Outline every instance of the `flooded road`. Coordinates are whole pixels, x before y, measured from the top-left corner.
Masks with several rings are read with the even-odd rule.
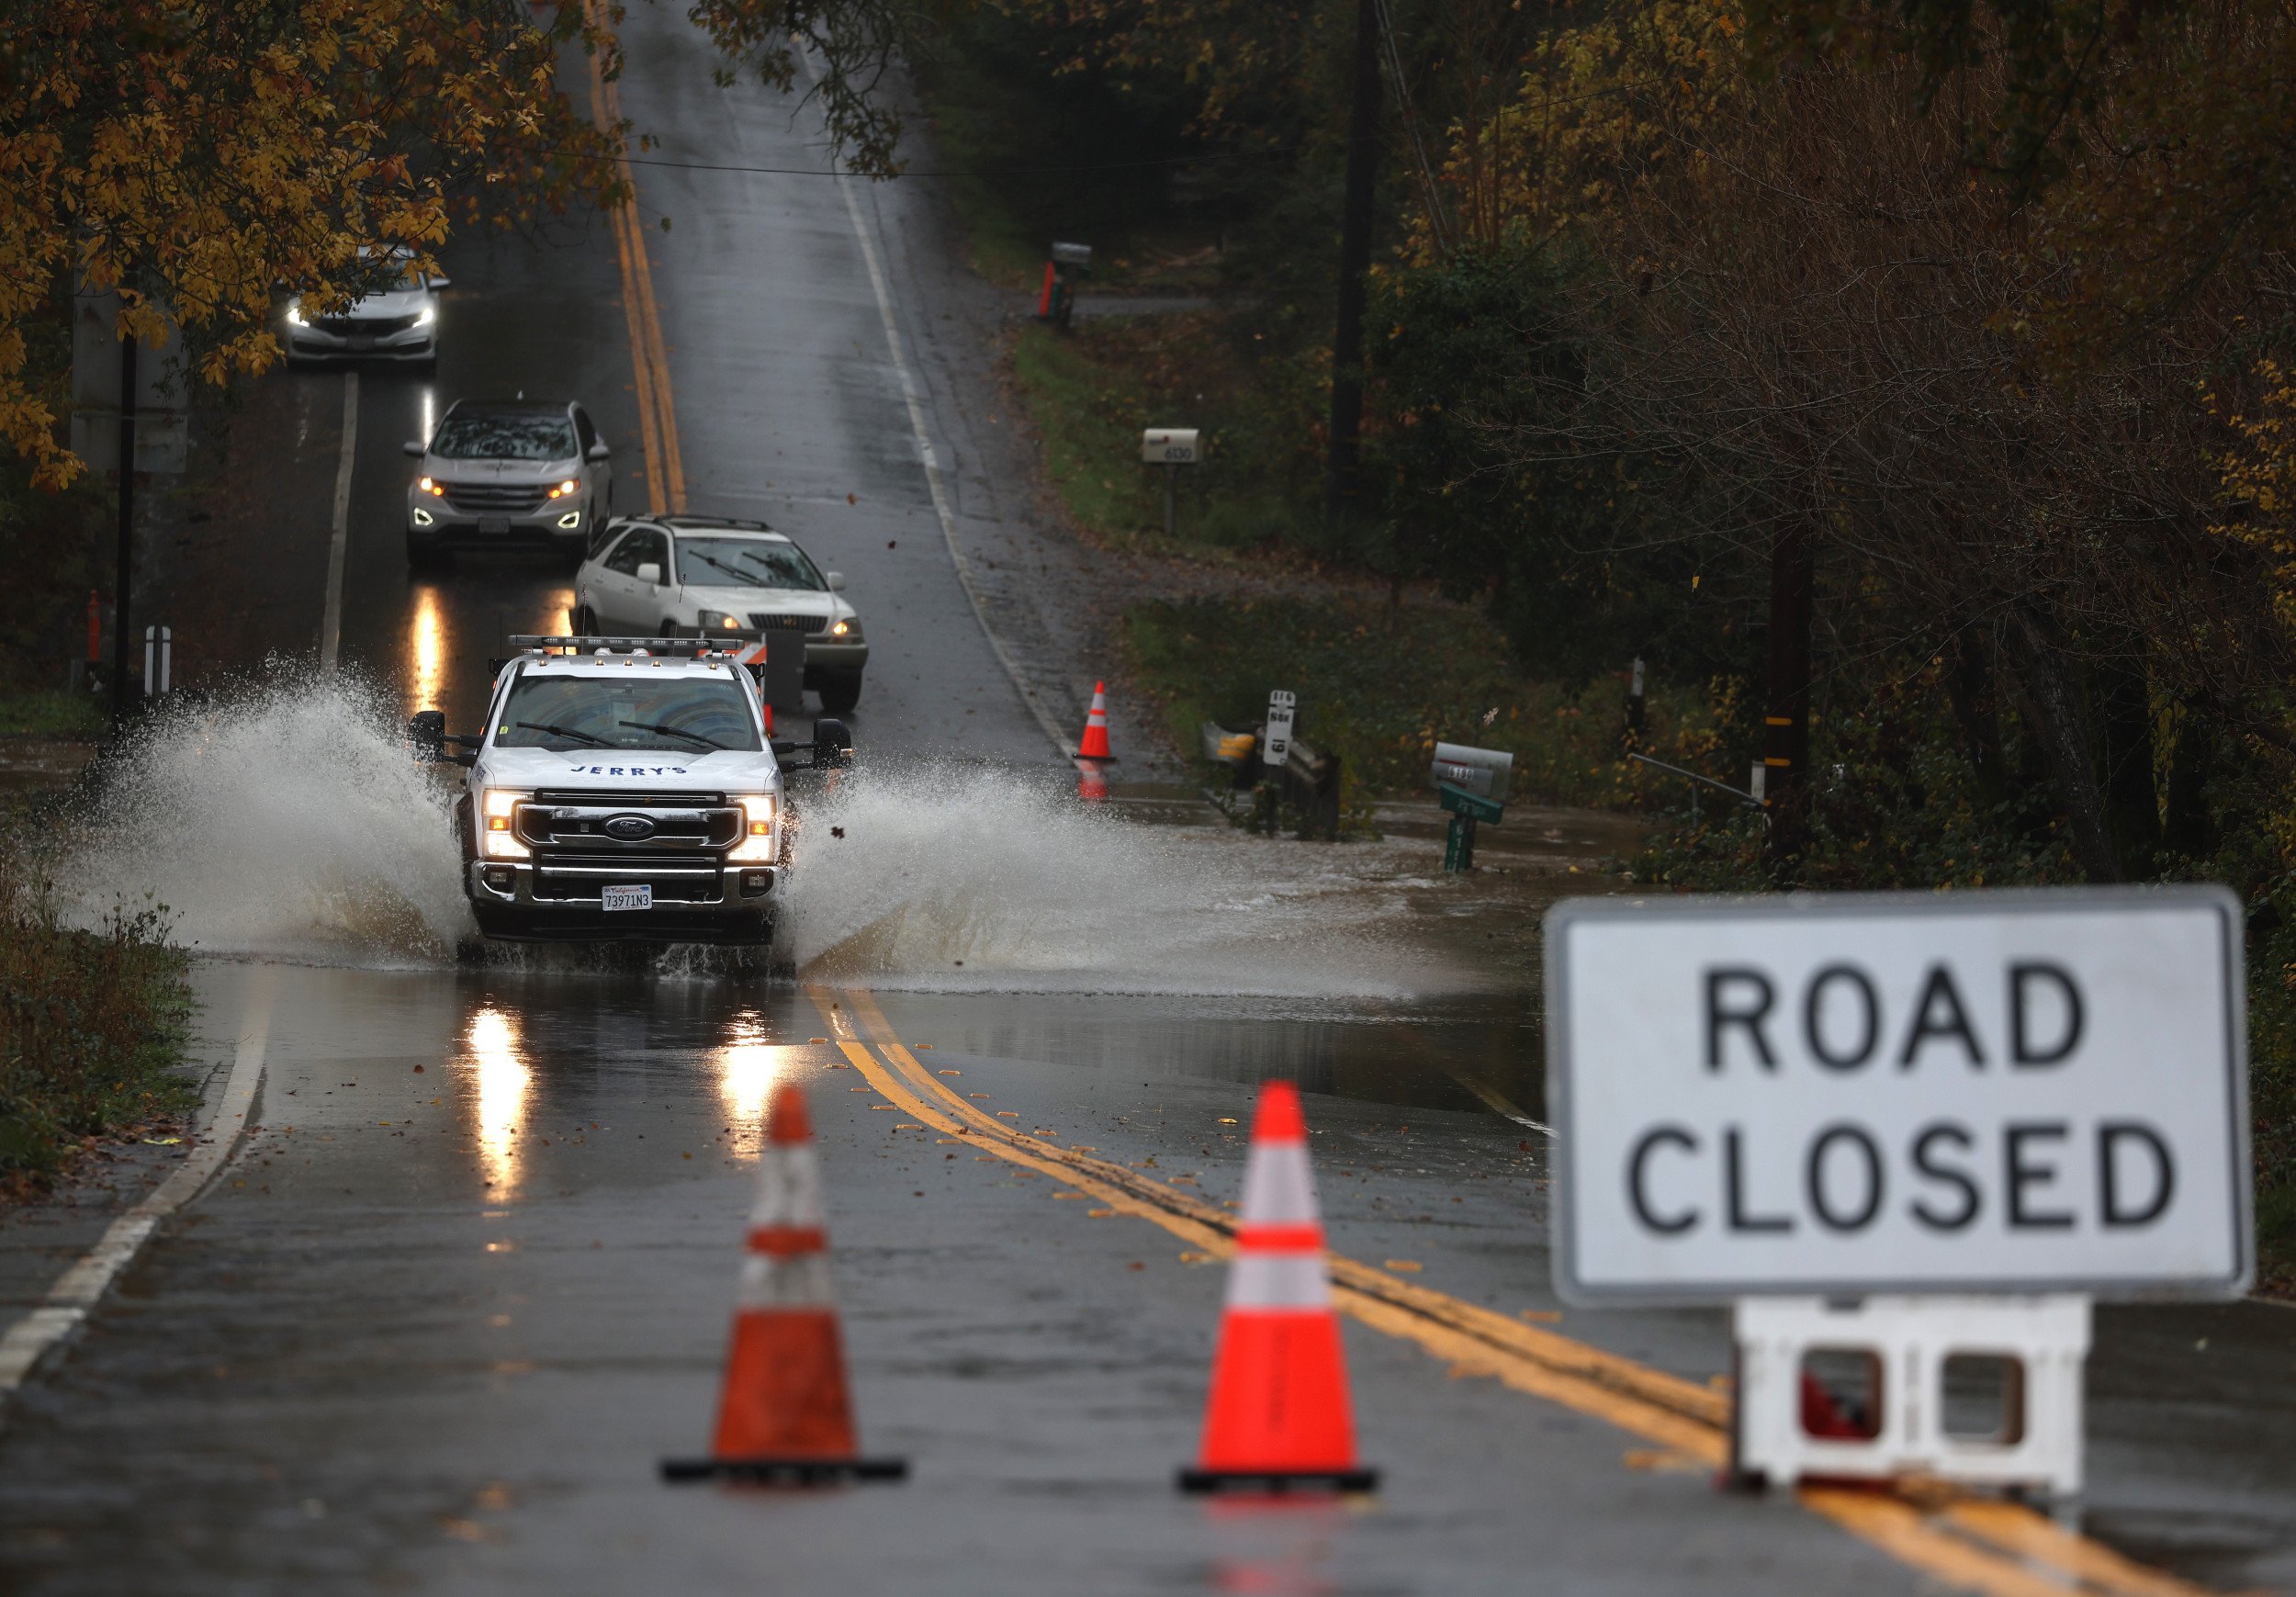
[[[508,634],[563,625],[567,572],[502,553],[416,579],[400,551],[400,442],[461,394],[566,394],[596,413],[635,496],[662,481],[639,443],[625,279],[602,226],[564,239],[456,241],[438,376],[366,372],[351,432],[341,372],[279,374],[272,396],[294,425],[244,451],[311,500],[240,573],[287,624],[246,643],[286,662],[163,725],[118,766],[56,860],[75,913],[152,895],[197,954],[202,1066],[252,1083],[246,1135],[0,1415],[0,1590],[30,1593],[591,1592],[1908,1592],[2143,1594],[2296,1587],[2290,1310],[2262,1304],[2102,1310],[2091,1368],[2090,1542],[2022,1514],[2015,1546],[1896,1497],[1717,1493],[1731,1350],[1722,1313],[1566,1311],[1549,1287],[1536,922],[1557,896],[1618,889],[1638,822],[1517,804],[1465,879],[1441,874],[1440,815],[1425,799],[1380,805],[1376,838],[1334,846],[1246,836],[1156,770],[1089,809],[1037,705],[1108,668],[1090,657],[1039,669],[1034,635],[989,631],[956,562],[970,548],[1041,581],[1009,613],[1058,604],[1065,539],[1037,523],[1030,487],[996,470],[995,337],[974,338],[944,212],[912,185],[847,193],[819,176],[818,127],[765,90],[712,86],[706,48],[678,15],[635,9],[622,104],[675,166],[638,174],[642,211],[680,224],[648,240],[692,505],[774,520],[846,573],[879,652],[854,726],[861,765],[834,789],[806,791],[782,957],[477,946],[461,896],[441,772],[411,765],[398,730],[409,709],[436,704],[465,726]],[[1203,1504],[1171,1490],[1196,1448],[1255,1084],[1279,1074],[1303,1085],[1366,1458],[1386,1471],[1376,1501]],[[912,1460],[906,1486],[784,1494],[662,1486],[656,1464],[708,1438],[768,1094],[786,1083],[810,1096],[863,1445]],[[19,1318],[89,1244],[91,1225],[0,1228]],[[332,482],[350,455],[340,677],[311,675]],[[143,1188],[86,1194],[98,1215]]]

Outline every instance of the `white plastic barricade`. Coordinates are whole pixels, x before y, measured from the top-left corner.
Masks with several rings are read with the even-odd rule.
[[[2033,1489],[2066,1498],[2078,1493],[2082,1484],[2083,1368],[2090,1339],[2090,1300],[2085,1294],[1875,1296],[1853,1302],[1792,1297],[1740,1298],[1733,1313],[1739,1366],[1732,1471],[1744,1482],[1790,1485],[1806,1476],[1879,1479],[1925,1475],[1966,1483]],[[1805,1368],[1811,1354],[1862,1355],[1871,1361],[1871,1409],[1858,1435],[1815,1434]],[[1985,1434],[1948,1432],[1947,1361],[1957,1358],[1999,1360],[2002,1372],[1998,1424]]]

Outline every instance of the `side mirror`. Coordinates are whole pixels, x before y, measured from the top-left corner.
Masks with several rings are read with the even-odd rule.
[[[638,564],[635,576],[639,582],[650,586],[658,587],[662,585],[663,568],[659,563],[649,561]]]
[[[844,722],[838,718],[825,716],[816,720],[814,745],[816,765],[836,767],[844,765],[852,748],[851,736]]]
[[[430,710],[416,714],[407,724],[407,740],[418,762],[437,763],[445,760],[445,717],[443,711]]]
[[[426,275],[428,287],[433,289],[445,288],[451,286],[452,279],[443,273],[433,272]]]
[[[409,440],[402,444],[402,453],[411,457],[422,458],[428,451],[423,442]]]
[[[834,592],[842,591],[846,586],[844,573],[833,570],[826,573],[826,580],[828,590]]]
[[[604,442],[592,444],[586,452],[585,459],[591,463],[603,463],[611,457],[611,450]]]

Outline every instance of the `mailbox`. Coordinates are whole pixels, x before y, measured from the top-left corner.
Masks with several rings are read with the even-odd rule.
[[[1173,466],[1195,464],[1199,457],[1199,430],[1192,428],[1150,428],[1142,433],[1142,459],[1146,464]]]
[[[1092,247],[1086,244],[1055,242],[1051,246],[1051,260],[1058,265],[1083,268],[1088,268],[1092,258]]]
[[[1506,802],[1511,782],[1514,756],[1510,753],[1438,742],[1435,747],[1430,782],[1439,786],[1447,783],[1499,806]]]

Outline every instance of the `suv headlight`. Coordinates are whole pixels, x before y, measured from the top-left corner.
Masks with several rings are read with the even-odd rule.
[[[489,788],[482,791],[480,810],[485,855],[493,858],[523,859],[529,856],[531,850],[513,834],[514,808],[520,803],[532,797],[531,791]]]
[[[776,802],[773,793],[740,795],[737,800],[744,813],[744,835],[730,855],[733,860],[745,862],[770,861],[772,858],[772,836]]]
[[[829,625],[828,630],[830,636],[857,642],[861,635],[858,616],[838,619]]]

